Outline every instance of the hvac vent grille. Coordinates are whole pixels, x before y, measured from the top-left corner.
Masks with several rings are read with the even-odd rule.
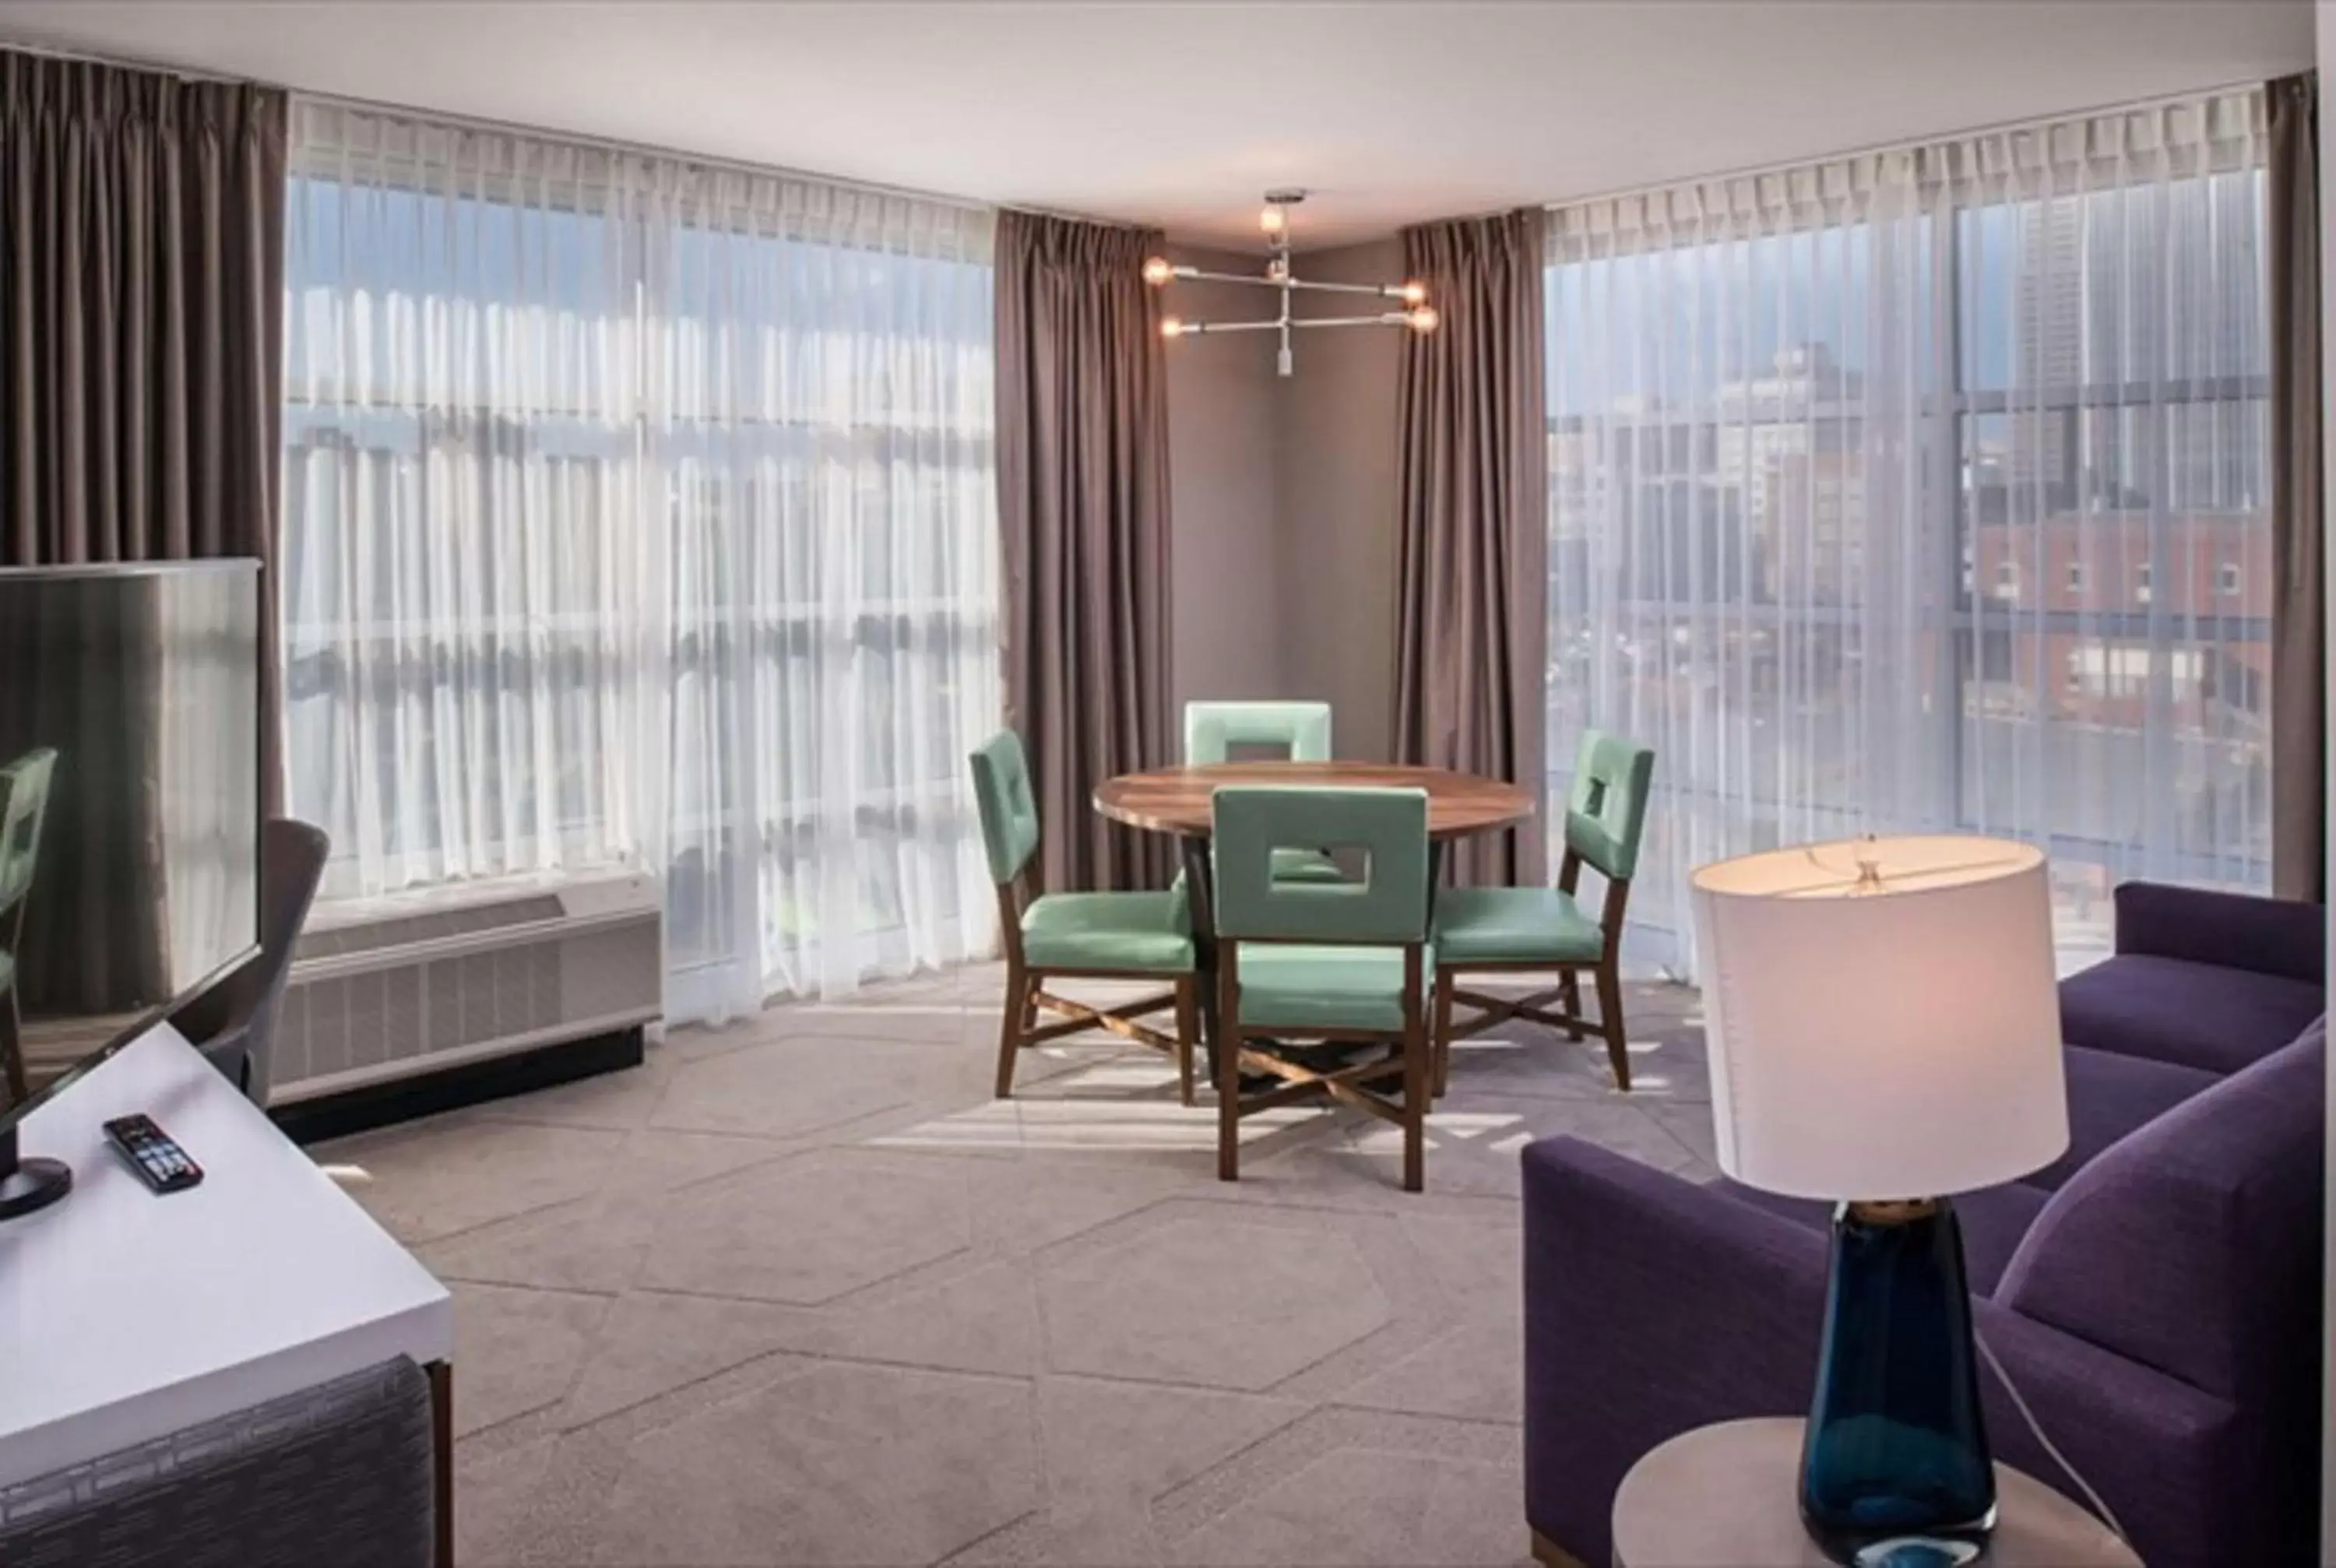
[[[296,948],[296,959],[303,960],[341,957],[559,920],[565,914],[560,896],[549,893],[506,901],[431,911],[303,934]]]
[[[376,1074],[382,1069],[428,1070],[434,1057],[526,1040],[550,1040],[623,1021],[647,1021],[661,1010],[662,945],[659,919],[652,910],[636,919],[580,928],[550,925],[511,935],[497,945],[445,956],[387,961],[372,970],[294,981],[287,989],[277,1030],[275,1079],[279,1091],[345,1074]],[[375,950],[375,928],[357,951]]]

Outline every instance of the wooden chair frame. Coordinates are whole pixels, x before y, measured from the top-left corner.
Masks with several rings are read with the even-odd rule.
[[[1433,1037],[1428,1029],[1422,994],[1426,942],[1338,941],[1319,938],[1229,938],[1220,935],[1217,947],[1218,1021],[1215,1047],[1219,1102],[1218,1176],[1224,1181],[1239,1180],[1239,1121],[1242,1117],[1319,1093],[1404,1129],[1403,1186],[1414,1193],[1424,1189],[1425,1122],[1433,1068]],[[1404,1027],[1398,1031],[1258,1026],[1256,1032],[1284,1039],[1392,1044],[1399,1047],[1404,1092],[1401,1105],[1374,1093],[1367,1086],[1389,1078],[1397,1065],[1382,1058],[1321,1072],[1269,1051],[1250,1048],[1239,1008],[1240,949],[1252,945],[1400,947],[1404,950]],[[1244,1099],[1239,1088],[1242,1071],[1283,1080],[1277,1086]]]
[[[1620,975],[1620,950],[1630,879],[1608,879],[1600,920],[1603,948],[1597,960],[1463,961],[1446,964],[1439,954],[1436,980],[1435,1018],[1435,1091],[1439,1096],[1448,1089],[1452,1042],[1517,1017],[1561,1029],[1574,1042],[1592,1033],[1603,1039],[1619,1090],[1629,1093],[1631,1084]],[[1555,989],[1513,999],[1462,989],[1457,980],[1460,974],[1552,972],[1561,975]],[[1556,891],[1576,895],[1585,860],[1569,846],[1561,863]],[[1579,980],[1584,969],[1591,972],[1600,1007],[1595,1020],[1582,1016]],[[1480,1010],[1455,1027],[1453,1010],[1456,1002]],[[1560,1010],[1550,1010],[1550,1002],[1558,1002]]]
[[[1095,1027],[1163,1052],[1176,1061],[1181,1103],[1194,1105],[1193,1043],[1199,1033],[1200,979],[1196,972],[1174,976],[1172,989],[1104,1009],[1046,991],[1048,979],[1085,979],[1124,980],[1159,978],[1153,971],[1030,966],[1025,956],[1021,921],[1030,872],[1027,869],[1009,881],[997,884],[1000,926],[1007,968],[996,1083],[997,1098],[1011,1097],[1019,1050]],[[1172,1007],[1176,1010],[1175,1035],[1168,1035],[1134,1020]],[[1061,1021],[1038,1023],[1041,1010],[1062,1015]]]

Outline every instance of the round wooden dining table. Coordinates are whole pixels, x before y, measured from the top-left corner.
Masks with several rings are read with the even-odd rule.
[[[1506,830],[1533,815],[1533,797],[1518,784],[1441,768],[1349,761],[1304,762],[1278,760],[1177,766],[1120,775],[1102,783],[1093,794],[1094,806],[1105,818],[1134,828],[1176,834],[1182,842],[1198,964],[1204,975],[1215,972],[1212,861],[1209,853],[1215,790],[1222,785],[1271,784],[1294,786],[1416,788],[1427,794],[1430,898],[1440,879],[1444,846],[1454,840]],[[1203,1031],[1209,1039],[1212,1077],[1215,1068],[1215,986],[1200,987]]]
[[[1291,786],[1413,788],[1423,790],[1428,797],[1428,832],[1432,844],[1507,828],[1529,818],[1534,810],[1533,797],[1520,786],[1494,779],[1440,768],[1350,761],[1251,761],[1164,768],[1115,776],[1098,786],[1094,795],[1095,807],[1105,817],[1130,826],[1206,841],[1212,830],[1213,791],[1222,785],[1272,784]]]

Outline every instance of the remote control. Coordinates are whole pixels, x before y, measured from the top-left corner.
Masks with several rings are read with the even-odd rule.
[[[203,1170],[150,1116],[141,1114],[113,1119],[102,1124],[104,1133],[146,1184],[157,1193],[170,1193],[198,1185],[203,1178]]]

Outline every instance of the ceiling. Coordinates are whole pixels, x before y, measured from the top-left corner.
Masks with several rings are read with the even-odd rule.
[[[302,88],[991,200],[1161,224],[1183,240],[1254,243],[1259,192],[1283,184],[1314,190],[1294,229],[1300,248],[1380,236],[1405,222],[1606,191],[2306,69],[2313,63],[2312,6],[2304,0],[1566,0],[1556,3],[1095,3],[1058,0],[757,4],[745,0],[0,0],[0,38],[260,78]]]

